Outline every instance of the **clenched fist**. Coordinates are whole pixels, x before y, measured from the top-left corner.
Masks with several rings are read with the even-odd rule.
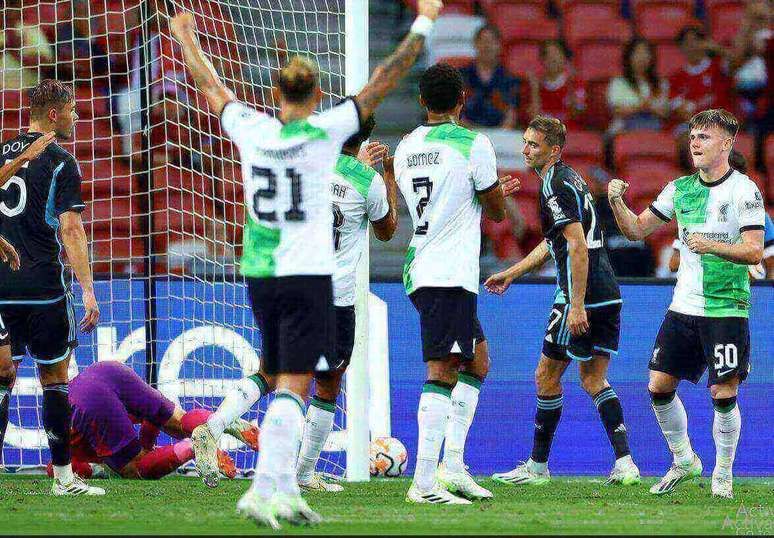
[[[620,179],[612,179],[608,184],[608,198],[612,201],[617,199],[621,199],[624,194],[628,189],[629,185],[628,183]]]
[[[195,33],[196,26],[195,20],[192,13],[188,12],[183,12],[173,17],[170,22],[172,33],[180,42],[185,37]]]
[[[440,12],[443,7],[443,2],[440,0],[419,0],[417,8],[418,15],[422,16],[426,16],[432,20],[436,20]]]

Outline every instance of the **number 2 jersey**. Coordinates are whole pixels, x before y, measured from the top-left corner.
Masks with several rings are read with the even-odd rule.
[[[326,111],[303,120],[283,124],[280,120],[236,102],[230,103],[224,108],[221,119],[224,131],[239,149],[244,186],[246,216],[240,272],[247,277],[261,278],[300,275],[332,275],[334,271],[334,256],[330,185],[331,177],[344,142],[360,130],[359,112],[353,98]]]
[[[598,221],[592,196],[585,181],[570,167],[560,160],[549,169],[542,181],[540,200],[541,226],[552,258],[556,266],[557,286],[555,304],[563,304],[570,303],[574,283],[567,241],[563,234],[563,228],[574,222],[581,223],[588,250],[588,273],[585,297],[585,308],[591,308],[621,303],[620,290],[605,247],[603,234]]]
[[[414,233],[407,252],[403,277],[407,295],[422,287],[461,287],[477,295],[479,286],[479,263],[481,236],[481,206],[477,195],[499,187],[494,149],[488,137],[451,123],[420,126],[404,137],[396,149],[394,165],[398,186],[408,206],[414,228]]]
[[[678,236],[681,240],[679,269],[670,310],[687,315],[713,317],[748,317],[750,305],[750,289],[748,273],[748,266],[731,262],[712,254],[695,254],[684,245],[690,233],[698,233],[711,240],[729,244],[739,243],[743,232],[749,230],[763,230],[766,218],[763,197],[754,182],[745,175],[732,169],[722,179],[710,184],[703,182],[698,173],[676,179],[668,184],[650,206],[652,212],[667,223],[676,217],[678,225]]]
[[[0,303],[13,303],[30,304],[51,302],[61,299],[68,290],[61,258],[62,246],[58,238],[59,216],[68,211],[82,212],[85,207],[81,195],[81,173],[73,156],[56,143],[51,143],[39,156],[22,167],[0,189],[0,233],[18,252],[21,266],[19,271],[12,271],[7,263],[0,263]],[[0,145],[0,166],[18,157],[42,133],[25,133]]]
[[[355,304],[356,270],[366,244],[368,220],[374,222],[383,219],[389,210],[386,187],[382,176],[373,169],[349,155],[341,155],[338,159],[331,184],[333,223],[333,233],[336,265],[333,277],[334,305],[339,306],[349,306]]]

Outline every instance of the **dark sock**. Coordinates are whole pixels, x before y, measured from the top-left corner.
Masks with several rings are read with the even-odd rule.
[[[48,442],[51,452],[52,465],[63,466],[71,463],[70,442],[70,432],[71,408],[68,399],[68,383],[60,383],[43,387],[43,425],[48,438]]]
[[[676,391],[672,391],[664,393],[661,393],[649,391],[650,397],[654,406],[666,405],[675,399]]]
[[[721,413],[727,413],[731,411],[736,406],[737,398],[736,396],[727,398],[713,399],[713,406],[715,410]]]
[[[10,394],[10,389],[4,386],[0,386],[0,461],[2,461],[2,451],[4,444],[4,440],[9,418]]]
[[[614,391],[611,387],[607,387],[592,397],[597,408],[615,454],[616,460],[630,454],[626,429],[624,423],[623,410],[619,399]]]
[[[561,416],[562,408],[562,394],[549,396],[537,396],[537,409],[535,417],[535,425],[533,447],[531,457],[532,461],[539,463],[547,463],[552,442],[555,431]]]

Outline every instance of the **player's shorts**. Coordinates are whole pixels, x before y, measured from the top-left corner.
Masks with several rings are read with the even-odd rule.
[[[330,378],[331,372],[336,371],[346,370],[349,366],[354,346],[356,320],[354,304],[350,306],[335,306],[335,348],[336,352],[330,370],[325,372],[316,372],[316,377],[320,379]]]
[[[566,322],[570,304],[554,304],[548,322],[543,343],[542,355],[555,360],[574,360],[585,361],[590,360],[595,356],[602,356],[609,357],[618,353],[620,326],[620,319],[621,303],[586,309],[589,324],[589,328],[585,334],[573,337]]]
[[[409,296],[419,314],[424,361],[443,360],[452,354],[456,354],[464,361],[473,361],[475,353],[475,345],[486,340],[477,315],[477,295],[461,287],[446,288],[442,287],[424,287],[415,291]]]
[[[268,374],[291,373],[313,373],[330,371],[335,360],[335,313],[331,277],[323,275],[306,275],[265,278],[248,278],[247,282],[253,311],[262,337],[262,370]]]
[[[709,367],[708,387],[738,376],[741,382],[746,378],[750,370],[750,336],[748,318],[732,317],[717,318],[687,315],[668,310],[659,331],[649,365],[649,369],[666,373],[680,379],[684,379],[697,384],[705,370]]]
[[[16,360],[21,360],[28,352],[38,364],[55,364],[67,358],[72,350],[77,347],[77,324],[70,294],[66,294],[60,301],[49,304],[0,304],[0,314],[11,337],[12,357]]]
[[[147,421],[160,428],[173,416],[175,405],[158,391],[147,384],[128,366],[114,361],[104,361],[89,367],[71,381],[69,389],[69,399],[72,409],[71,423],[74,434],[74,445],[82,440],[92,448],[99,458],[117,471],[124,467],[142,451],[132,417]]]
[[[1,314],[0,316],[0,347],[10,346],[11,342],[10,338],[10,334],[4,323]]]

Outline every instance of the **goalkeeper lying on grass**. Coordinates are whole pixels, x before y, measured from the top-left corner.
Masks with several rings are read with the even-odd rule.
[[[73,471],[84,478],[97,477],[114,474],[126,479],[158,479],[172,472],[192,459],[194,455],[189,437],[193,429],[206,422],[211,412],[204,409],[185,411],[144,382],[132,369],[119,362],[108,361],[92,364],[70,382],[69,400],[72,407],[71,438]],[[256,450],[258,442],[258,428],[240,418],[225,431]],[[229,478],[235,478],[236,469],[233,461],[226,452],[218,451],[219,471]],[[161,430],[179,441],[172,445],[155,447],[155,442]],[[134,424],[141,424],[139,434],[135,431]],[[108,469],[103,469],[99,464],[104,464]],[[53,471],[49,463],[49,475]]]

